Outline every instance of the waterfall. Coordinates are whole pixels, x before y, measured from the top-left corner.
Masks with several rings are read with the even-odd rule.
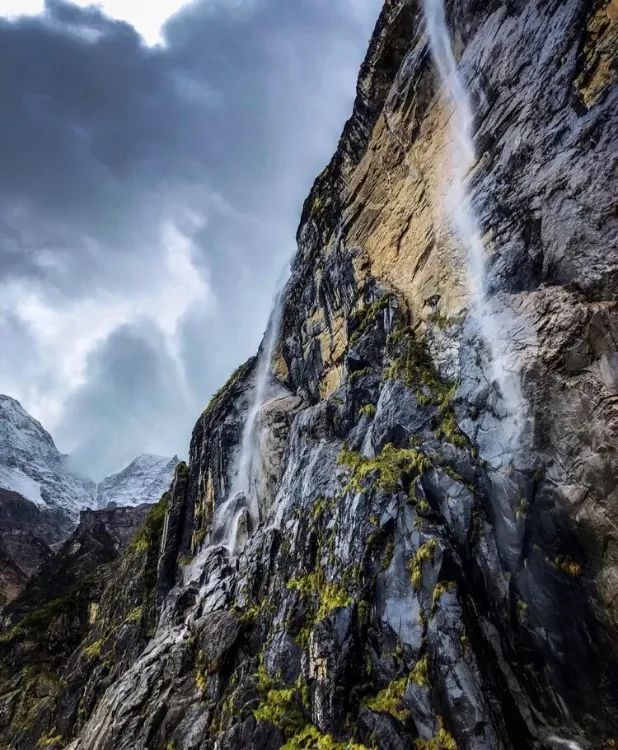
[[[212,541],[226,546],[231,554],[235,554],[242,545],[242,535],[248,536],[258,525],[261,520],[261,510],[258,489],[261,469],[259,425],[259,417],[262,409],[268,399],[272,379],[271,368],[274,351],[278,339],[281,322],[284,288],[283,276],[279,283],[258,357],[253,379],[253,388],[243,428],[240,445],[233,473],[233,479],[226,499],[217,509],[213,525]]]
[[[497,383],[503,404],[512,422],[519,421],[521,415],[523,398],[521,393],[517,368],[512,364],[509,340],[513,321],[505,320],[504,311],[501,315],[492,311],[487,292],[487,275],[484,245],[482,239],[480,224],[473,205],[468,187],[468,175],[476,163],[472,109],[467,93],[459,76],[445,16],[444,0],[423,0],[424,13],[431,52],[445,93],[449,100],[453,110],[450,122],[452,141],[452,184],[447,200],[447,207],[451,216],[456,234],[466,253],[472,304],[472,312],[479,326],[482,336],[490,351],[492,380]],[[517,432],[516,424],[511,426]]]

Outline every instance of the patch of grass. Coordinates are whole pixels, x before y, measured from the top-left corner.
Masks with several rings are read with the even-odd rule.
[[[161,539],[165,515],[168,509],[170,497],[167,491],[158,503],[154,505],[147,515],[142,526],[130,542],[129,549],[137,553],[144,553],[158,548]]]
[[[83,654],[90,659],[96,658],[100,656],[104,643],[104,639],[98,639],[89,645],[83,648],[82,651]]]
[[[410,481],[424,473],[431,465],[430,459],[423,453],[415,448],[397,448],[389,442],[375,458],[368,458],[355,451],[343,448],[339,454],[338,463],[347,466],[351,469],[351,476],[345,489],[346,492],[350,490],[359,492],[365,489],[365,480],[373,475],[375,483],[380,489],[393,492],[397,489],[403,478],[407,477]]]
[[[139,606],[134,608],[129,612],[125,618],[124,623],[134,623],[138,622],[142,619],[143,611],[143,607]]]
[[[415,589],[419,589],[422,583],[422,571],[424,562],[433,562],[434,558],[434,554],[438,543],[434,537],[420,546],[417,551],[408,562],[408,566],[412,584]]]
[[[366,746],[352,741],[338,741],[328,734],[323,734],[313,725],[306,725],[301,731],[296,734],[281,747],[281,750],[370,750]]]
[[[350,323],[354,330],[350,338],[350,343],[353,344],[368,327],[374,323],[379,313],[388,307],[392,299],[391,294],[386,294],[371,303],[353,312],[350,317]]]
[[[431,739],[427,740],[420,738],[415,741],[416,750],[458,750],[457,744],[453,736],[445,729],[442,718],[438,716],[438,731]]]
[[[376,412],[376,405],[369,403],[367,403],[360,407],[359,412],[359,416],[366,416],[370,418],[374,416]]]
[[[442,595],[447,592],[451,592],[456,590],[458,585],[453,581],[441,581],[436,584],[433,592],[432,601],[432,611],[435,611],[438,603]]]
[[[368,700],[366,704],[368,708],[377,713],[385,713],[390,715],[399,721],[404,722],[409,718],[410,714],[407,708],[402,704],[408,680],[405,676],[392,681],[387,687],[382,690],[373,698]]]
[[[425,654],[424,656],[418,659],[410,675],[410,681],[415,683],[425,688],[428,684],[428,656]]]

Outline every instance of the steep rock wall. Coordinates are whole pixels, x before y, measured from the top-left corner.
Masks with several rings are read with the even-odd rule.
[[[262,453],[268,467],[263,522],[236,560],[207,542],[215,510],[226,498],[250,396],[254,361],[241,367],[198,420],[191,443],[189,467],[177,470],[162,527],[148,537],[147,563],[130,549],[103,594],[104,607],[81,646],[58,670],[57,707],[37,729],[49,746],[77,750],[249,748],[403,749],[610,748],[615,746],[616,669],[615,324],[615,234],[611,182],[616,136],[616,92],[611,56],[616,17],[614,2],[446,2],[459,70],[473,99],[478,160],[469,178],[489,261],[491,303],[502,312],[514,370],[523,394],[522,430],[512,442],[498,387],[488,375],[488,348],[471,313],[464,254],[449,224],[449,104],[440,93],[417,1],[387,0],[359,76],[357,103],[332,161],[318,178],[304,206],[273,371],[288,396],[262,410]],[[33,731],[3,729],[16,747],[33,747]],[[141,596],[147,601],[138,635],[128,621]],[[80,710],[64,711],[81,694]],[[152,567],[153,549],[159,550],[156,576]]]

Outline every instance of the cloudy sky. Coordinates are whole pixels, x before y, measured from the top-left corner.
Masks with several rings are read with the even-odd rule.
[[[97,7],[54,0],[0,0],[0,346],[0,391],[15,397],[52,432],[60,449],[74,454],[76,465],[96,479],[119,468],[138,453],[185,454],[194,419],[233,369],[255,350],[265,326],[276,280],[294,251],[294,236],[303,200],[314,178],[331,156],[352,105],[357,72],[382,1],[378,0],[173,0],[105,0]]]

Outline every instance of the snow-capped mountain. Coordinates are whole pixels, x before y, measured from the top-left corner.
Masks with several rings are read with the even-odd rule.
[[[66,458],[57,448],[51,435],[14,398],[0,394],[0,488],[15,492],[44,511],[49,511],[63,519],[67,534],[76,526],[81,510],[118,506],[134,506],[158,501],[171,482],[178,459],[151,455],[142,455],[120,472],[108,477],[98,484],[69,470]]]
[[[175,456],[171,458],[148,454],[144,454],[138,457],[122,471],[106,478],[97,487],[97,507],[101,508],[113,506],[134,506],[146,503],[153,503],[159,500],[161,496],[169,487],[179,458]]]
[[[93,481],[76,475],[68,469],[65,456],[59,452],[51,436],[36,419],[29,415],[17,400],[5,395],[0,395],[0,487],[16,492],[42,509],[63,513],[68,520],[76,522],[81,509],[96,506],[97,488]]]

